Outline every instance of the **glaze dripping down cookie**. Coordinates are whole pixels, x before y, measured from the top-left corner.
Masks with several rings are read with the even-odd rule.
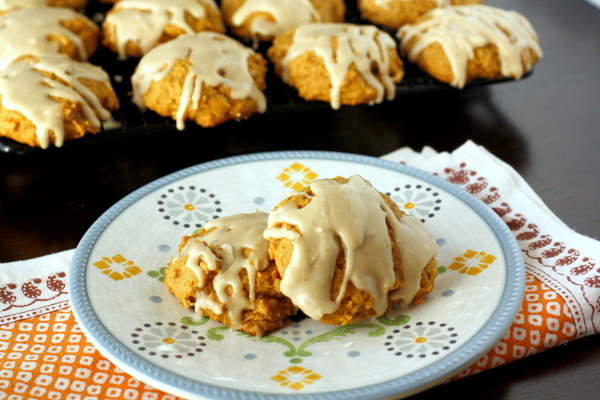
[[[410,24],[404,25],[398,32],[402,52],[412,62],[438,80],[459,88],[476,79],[492,79],[509,78],[520,79],[526,73],[544,56],[539,44],[537,34],[527,19],[519,13],[485,5],[467,5],[434,9]]]
[[[303,25],[284,33],[275,39],[267,54],[274,65],[275,71],[287,84],[298,90],[298,94],[306,100],[328,101],[333,109],[338,109],[341,105],[376,104],[395,98],[396,86],[404,77],[403,63],[398,54],[396,42],[390,35],[374,26],[345,23],[312,23]]]
[[[259,212],[224,217],[209,222],[196,234],[184,237],[180,246],[178,255],[172,259],[166,274],[165,283],[170,292],[176,296],[185,308],[193,307],[197,313],[223,323],[234,330],[240,330],[259,337],[280,327],[285,319],[292,314],[293,305],[290,300],[281,293],[279,288],[280,278],[275,263],[270,260],[268,252],[269,242],[262,236],[267,224],[267,214]]]
[[[347,179],[341,178],[316,180],[299,192],[284,199],[270,214],[265,236],[270,242],[270,255],[275,261],[282,277],[281,289],[307,316],[325,323],[342,325],[354,322],[362,318],[375,318],[382,315],[395,304],[406,306],[412,302],[421,303],[425,294],[432,290],[437,271],[437,245],[433,236],[420,220],[402,212],[388,196],[378,191],[367,181],[356,174]]]

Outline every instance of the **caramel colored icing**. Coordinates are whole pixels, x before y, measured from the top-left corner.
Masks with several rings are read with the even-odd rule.
[[[121,0],[108,12],[103,26],[114,29],[114,35],[117,39],[117,52],[121,59],[127,58],[125,47],[129,41],[135,43],[140,47],[142,54],[146,53],[159,42],[166,25],[171,25],[179,29],[184,33],[196,33],[186,20],[187,13],[197,19],[206,17],[205,7],[210,7],[214,9],[216,14],[221,15],[214,0]]]
[[[232,21],[235,26],[242,26],[252,13],[262,12],[267,13],[272,16],[273,21],[266,18],[257,18],[252,21],[251,30],[253,36],[269,37],[278,35],[290,29],[292,29],[304,23],[315,22],[320,22],[321,18],[310,0],[248,0],[233,14]]]
[[[207,233],[189,240],[180,253],[179,257],[188,256],[186,266],[194,272],[198,279],[198,287],[206,285],[206,274],[199,265],[202,261],[208,270],[217,272],[211,283],[214,288],[214,293],[208,296],[199,291],[196,298],[195,307],[196,311],[201,313],[201,309],[206,309],[216,314],[228,313],[234,330],[240,329],[242,325],[242,313],[244,309],[253,309],[255,297],[254,287],[257,272],[265,269],[269,266],[268,241],[263,238],[263,232],[266,227],[268,214],[260,212],[245,214],[240,214],[213,220],[206,223],[204,229]],[[248,294],[244,288],[240,273],[243,269],[247,272],[249,285]]]
[[[250,97],[256,101],[259,112],[264,112],[266,108],[266,99],[264,94],[257,86],[248,68],[248,57],[253,54],[253,50],[222,34],[211,32],[203,32],[196,34],[187,34],[179,36],[175,39],[157,46],[142,57],[131,79],[133,87],[133,97],[132,101],[140,107],[144,107],[143,96],[153,81],[159,81],[169,73],[177,60],[189,60],[190,68],[185,80],[182,94],[179,100],[176,122],[177,128],[181,130],[185,127],[184,115],[188,106],[196,107],[202,95],[202,83],[214,87],[223,85],[231,89],[230,96],[235,99]]]
[[[60,42],[51,38],[64,37],[76,47],[78,60],[85,61],[92,55],[87,53],[83,40],[75,33],[63,26],[64,21],[80,20],[87,24],[94,30],[99,31],[97,26],[83,15],[69,8],[55,7],[34,7],[30,8],[24,8],[9,12],[0,16],[0,70],[4,69],[12,61],[24,55],[38,55],[59,53]]]
[[[293,201],[283,202],[269,214],[268,227],[265,231],[265,237],[274,239],[287,238],[293,243],[293,253],[282,277],[281,290],[298,307],[310,317],[317,320],[336,311],[344,294],[346,285],[351,281],[357,288],[369,293],[374,297],[373,308],[379,316],[387,310],[390,300],[399,301],[404,306],[408,305],[420,288],[421,273],[428,263],[437,253],[437,245],[431,233],[417,218],[404,214],[399,220],[379,193],[370,183],[355,174],[344,184],[332,179],[315,180],[309,186],[310,194],[302,192],[294,194],[310,198],[308,204],[301,208]],[[331,299],[332,278],[340,252],[345,255],[345,276],[337,298]],[[399,250],[403,274],[403,285],[398,289],[393,289],[396,281],[395,262],[392,252],[392,240]]]
[[[109,120],[112,116],[110,111],[104,107],[96,95],[80,81],[85,79],[103,82],[112,90],[108,74],[101,68],[88,63],[75,61],[62,54],[52,54],[44,56],[24,58],[10,64],[0,75],[0,93],[3,108],[19,111],[36,126],[38,139],[42,148],[48,148],[50,131],[54,133],[54,142],[57,147],[62,146],[65,137],[64,124],[65,115],[63,105],[56,99],[65,99],[74,103],[81,103],[83,113],[93,128],[100,129],[101,121]]]
[[[396,43],[391,36],[373,26],[342,23],[313,23],[302,25],[296,29],[292,43],[282,61],[283,69],[282,79],[289,83],[289,62],[298,56],[310,51],[314,52],[323,59],[331,81],[331,87],[330,96],[332,108],[336,109],[340,107],[340,92],[350,66],[353,65],[366,82],[377,91],[377,98],[373,103],[381,103],[385,97],[391,101],[395,96],[396,85],[389,73],[389,49],[396,49]],[[337,43],[336,47],[331,46],[334,39]],[[373,73],[378,70],[378,77]]]
[[[466,5],[449,7],[437,8],[429,12],[424,19],[417,23],[405,25],[398,30],[398,36],[404,44],[416,40],[408,52],[408,58],[412,61],[416,60],[423,49],[436,42],[441,45],[450,63],[454,77],[453,86],[460,87],[465,86],[468,60],[474,58],[474,49],[490,44],[497,46],[503,76],[519,78],[532,67],[532,61],[529,57],[529,49],[533,52],[538,59],[542,59],[543,54],[538,42],[537,34],[527,19],[515,11],[509,11],[486,5]]]

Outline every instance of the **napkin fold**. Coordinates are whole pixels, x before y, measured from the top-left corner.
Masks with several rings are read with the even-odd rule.
[[[437,175],[457,185],[477,197],[491,208],[506,222],[522,249],[526,272],[526,291],[521,307],[509,330],[489,352],[471,366],[452,379],[457,379],[496,367],[579,338],[600,332],[600,269],[595,260],[600,260],[600,242],[576,233],[560,220],[514,169],[477,144],[468,141],[453,152],[438,152],[426,146],[420,153],[404,147],[381,158],[395,162],[404,163]],[[85,398],[176,399],[129,376],[106,360],[83,336],[70,311],[66,286],[68,268],[74,249],[31,260],[0,264],[0,387],[0,399],[12,394],[36,398]]]

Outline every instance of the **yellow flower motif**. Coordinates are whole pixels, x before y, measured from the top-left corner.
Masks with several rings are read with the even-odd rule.
[[[453,263],[448,268],[459,272],[459,273],[471,275],[477,275],[490,266],[496,259],[496,257],[490,254],[483,252],[479,252],[471,250],[467,250],[462,256],[456,257]]]
[[[101,270],[103,274],[108,275],[112,280],[118,281],[135,276],[143,271],[132,261],[126,259],[120,253],[112,257],[103,257],[101,261],[98,261],[93,264],[97,268]]]
[[[279,373],[271,378],[273,381],[279,382],[280,386],[288,387],[291,389],[298,391],[302,389],[307,385],[311,384],[322,378],[322,376],[308,369],[298,366],[291,366],[285,370],[279,371]]]
[[[310,170],[310,168],[296,162],[292,164],[283,171],[277,178],[280,181],[284,182],[284,186],[292,189],[297,191],[301,189],[310,183],[310,182],[318,177],[318,174]]]

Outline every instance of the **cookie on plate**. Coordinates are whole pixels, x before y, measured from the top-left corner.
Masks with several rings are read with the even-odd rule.
[[[263,56],[224,34],[204,31],[197,34],[185,34],[155,47],[142,57],[131,78],[133,90],[133,102],[142,108],[147,108],[176,121],[177,129],[184,130],[186,121],[194,121],[202,127],[212,127],[231,119],[238,120],[247,119],[256,112],[263,113],[266,109],[266,98],[263,91],[266,87],[265,78],[267,70],[267,63]]]
[[[277,37],[266,54],[273,63],[277,74],[285,82],[296,89],[303,99],[329,102],[335,110],[342,105],[375,104],[380,103],[385,99],[392,100],[395,96],[397,83],[403,79],[404,73],[403,63],[398,54],[396,42],[389,34],[371,25],[361,25],[346,23],[313,23],[302,25]]]
[[[412,62],[439,81],[461,88],[467,83],[476,79],[491,79],[510,78],[519,79],[532,68],[543,56],[535,30],[524,16],[514,11],[509,11],[487,5],[470,5],[434,9],[410,24],[404,25],[398,32],[398,37],[401,41],[401,51]]]
[[[356,174],[349,178],[321,179],[314,181],[299,192],[292,194],[282,201],[271,211],[264,235],[270,242],[269,253],[276,263],[281,277],[281,292],[290,298],[294,304],[308,316],[323,323],[344,325],[365,318],[375,318],[382,315],[395,304],[406,306],[412,303],[422,303],[424,296],[432,290],[437,273],[437,245],[432,234],[419,219],[402,212],[389,196],[379,192],[367,181]]]
[[[0,75],[0,135],[31,146],[46,148],[51,144],[60,147],[65,141],[79,138],[90,133],[98,133],[101,129],[101,122],[112,119],[111,111],[118,109],[118,99],[111,85],[108,74],[102,69],[89,63],[76,61],[62,54],[52,54],[40,56],[28,56],[12,62]]]
[[[262,236],[267,224],[268,214],[260,212],[245,214],[238,214],[209,221],[198,233],[184,237],[179,248],[179,254],[170,261],[164,282],[168,289],[180,302],[186,308],[193,307],[197,313],[223,323],[234,330],[238,330],[260,337],[282,326],[285,319],[292,314],[293,306],[290,300],[281,293],[279,286],[281,280],[275,263],[270,260],[268,252],[269,242]]]
[[[35,7],[19,9],[0,16],[0,43],[10,43],[10,46],[1,46],[0,51],[0,70],[4,69],[11,61],[26,55],[38,55],[58,53],[63,53],[75,60],[82,61],[87,61],[96,50],[99,42],[99,27],[84,15],[69,8],[59,7]]]
[[[209,31],[224,33],[225,29],[220,10],[213,0],[172,0],[168,1],[160,0],[122,0],[107,12],[102,27],[102,44],[118,55],[120,59],[133,58],[138,58],[142,56],[158,44],[166,42],[182,34]]]
[[[358,7],[362,17],[367,20],[381,26],[393,29],[398,29],[404,24],[412,22],[422,15],[431,10],[438,7],[442,7],[471,4],[481,4],[485,0],[358,0]]]
[[[346,9],[344,0],[273,0],[269,1],[259,0],[221,0],[221,7],[226,25],[233,34],[241,38],[257,41],[271,41],[277,36],[304,23],[319,22],[344,22]]]

